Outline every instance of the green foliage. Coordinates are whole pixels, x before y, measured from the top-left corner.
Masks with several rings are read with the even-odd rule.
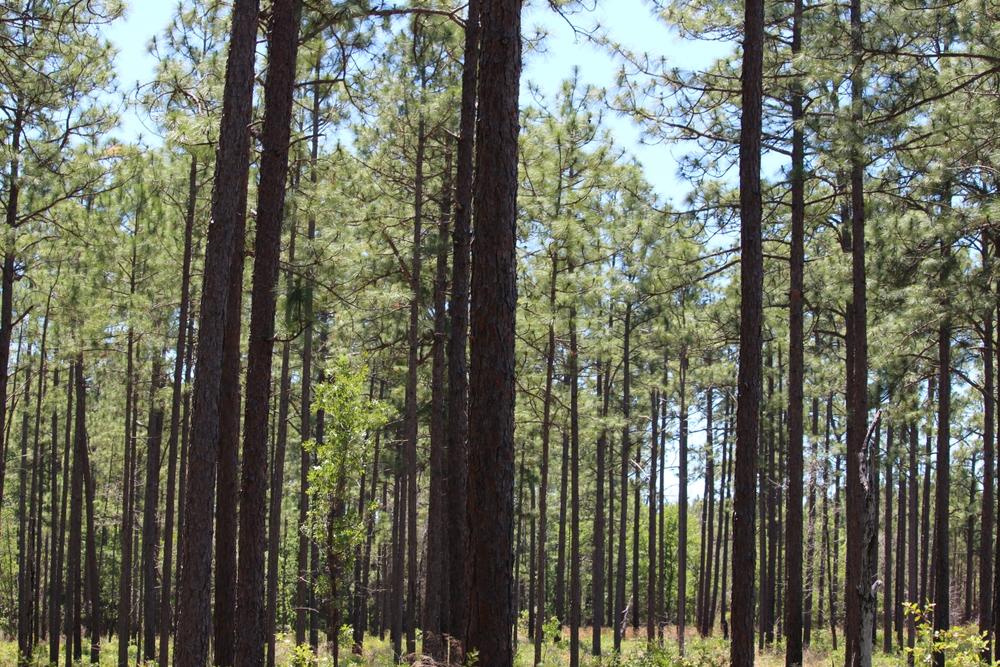
[[[922,608],[916,603],[906,602],[904,606],[905,614],[916,624],[917,636],[914,648],[905,648],[907,654],[912,656],[916,665],[930,664],[935,653],[942,652],[949,667],[972,667],[982,665],[997,666],[998,662],[987,663],[982,660],[983,653],[990,645],[985,633],[981,633],[974,626],[954,626],[946,630],[938,631],[933,628],[933,615],[934,605],[930,604]]]
[[[313,408],[324,417],[324,437],[308,441],[303,444],[315,457],[315,464],[309,473],[311,502],[309,522],[310,534],[332,554],[346,558],[353,552],[352,547],[363,537],[363,526],[346,506],[348,486],[359,478],[367,459],[370,437],[387,422],[389,412],[385,404],[368,396],[367,386],[370,370],[365,366],[353,363],[345,356],[340,356],[326,371],[326,380],[316,387]]]
[[[289,658],[289,667],[318,667],[319,662],[311,647],[307,644],[298,644],[293,649]]]

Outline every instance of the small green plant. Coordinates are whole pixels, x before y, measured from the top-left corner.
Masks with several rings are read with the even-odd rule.
[[[933,625],[933,603],[922,608],[918,604],[906,602],[904,606],[905,614],[913,619],[917,632],[916,642],[913,648],[907,648],[906,652],[913,655],[915,665],[930,664],[935,653],[942,652],[949,667],[972,667],[984,665],[982,655],[988,645],[988,638],[972,626],[958,626],[943,630],[934,630]],[[990,663],[993,667],[997,667],[1000,663]]]
[[[295,646],[292,651],[289,665],[292,667],[318,667],[318,661],[311,647],[307,644],[300,644]]]

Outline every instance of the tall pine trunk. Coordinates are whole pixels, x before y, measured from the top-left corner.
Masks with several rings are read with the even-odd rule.
[[[241,230],[245,218],[250,145],[250,127],[253,100],[254,64],[258,15],[258,0],[235,0],[232,12],[232,23],[213,190],[212,223],[209,228],[198,332],[198,372],[195,377],[191,440],[188,464],[178,595],[177,636],[185,638],[177,646],[175,663],[177,667],[203,667],[207,659],[211,624],[210,585],[212,571],[213,509],[220,430],[219,413],[227,316],[240,317],[238,312],[230,313],[227,299],[234,249],[242,244]]]
[[[468,648],[477,652],[481,667],[509,667],[513,661],[511,634],[513,622],[510,601],[512,564],[514,429],[514,335],[516,300],[515,269],[516,265],[515,236],[518,154],[518,99],[521,62],[521,0],[497,0],[483,5],[481,23],[482,30],[475,190],[476,230],[472,253],[470,336],[472,341],[470,364],[469,407],[470,440],[476,450],[469,455],[468,501],[470,614],[467,635]]]
[[[160,627],[159,665],[169,665],[169,648],[172,623],[172,587],[174,547],[175,495],[177,484],[177,466],[182,394],[182,377],[187,346],[191,343],[186,337],[189,318],[190,298],[190,282],[193,228],[196,208],[198,188],[197,177],[197,159],[192,154],[190,165],[184,227],[184,240],[181,276],[181,289],[171,397],[170,429],[168,437],[166,506],[164,524],[164,540],[159,614]]]
[[[447,633],[461,642],[465,639],[469,609],[469,592],[466,586],[467,498],[468,456],[469,448],[467,350],[469,319],[469,296],[471,233],[478,69],[480,31],[479,22],[480,0],[470,0],[468,4],[464,41],[464,58],[462,71],[459,131],[456,159],[455,216],[453,234],[451,297],[449,301],[450,327],[448,341],[448,393],[447,454],[449,471],[447,485],[449,595],[445,603],[449,605]]]
[[[267,437],[275,327],[276,296],[288,165],[288,156],[301,7],[301,0],[276,0],[272,3],[268,35],[268,66],[264,89],[264,116],[261,140],[262,145],[252,286],[252,299],[246,384],[245,428],[240,486],[238,585],[235,622],[238,629],[235,645],[235,664],[250,666],[264,666],[265,628],[265,574],[264,549],[267,539],[265,528],[268,469]]]
[[[744,33],[741,81],[741,116],[739,154],[739,178],[741,233],[740,245],[741,301],[736,431],[735,482],[733,525],[733,573],[730,658],[732,667],[749,667],[754,663],[753,577],[745,574],[754,570],[755,507],[761,390],[761,364],[763,301],[762,204],[760,172],[762,121],[764,14],[764,0],[744,0]]]

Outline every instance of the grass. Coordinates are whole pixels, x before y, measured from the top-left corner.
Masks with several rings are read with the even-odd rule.
[[[581,667],[722,667],[728,664],[728,643],[718,634],[704,639],[691,632],[686,635],[686,654],[683,659],[678,655],[675,628],[666,627],[664,645],[651,651],[647,647],[644,628],[636,635],[628,628],[620,655],[612,655],[613,635],[606,628],[602,635],[603,658],[590,656],[592,633],[591,628],[580,628]],[[360,656],[351,654],[349,641],[343,643],[340,664],[352,667],[389,667],[393,664],[391,647],[387,638],[368,637]],[[812,647],[805,653],[803,667],[838,667],[843,664],[843,652],[831,650],[831,638],[828,632],[814,633]],[[543,647],[541,667],[560,667],[569,664],[568,630],[564,628],[559,641],[547,641]],[[277,664],[283,667],[304,667],[309,664],[295,659],[305,657],[305,652],[297,651],[291,636],[282,633],[277,642]],[[514,667],[532,667],[533,647],[525,629],[520,630]],[[773,647],[758,654],[757,663],[760,667],[784,667],[784,644],[778,641]],[[16,642],[0,641],[0,667],[16,666]],[[885,655],[876,649],[874,667],[899,667],[907,662],[901,654]],[[114,667],[116,663],[116,643],[106,641],[102,646],[100,667]],[[333,662],[325,648],[321,648],[318,659],[311,664],[315,667],[329,667]],[[46,666],[47,644],[40,647],[32,666]],[[89,645],[85,637],[83,665],[88,665]],[[130,665],[136,665],[136,649],[132,646]]]

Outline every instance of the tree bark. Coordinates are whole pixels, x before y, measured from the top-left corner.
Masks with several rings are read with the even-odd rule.
[[[764,11],[763,0],[744,0],[744,33],[741,81],[741,116],[739,162],[741,236],[740,247],[741,297],[736,436],[733,556],[733,572],[754,572],[755,506],[761,389],[761,359],[763,303],[762,206],[760,171],[762,122]],[[734,576],[732,591],[732,637],[730,649],[731,666],[736,667],[752,666],[754,661],[753,637],[754,633],[753,610],[754,585],[752,576]]]
[[[893,481],[892,476],[894,448],[894,426],[891,422],[887,427],[885,469],[885,500],[883,528],[883,635],[883,651],[888,654],[892,652],[892,633],[894,618],[894,606],[893,601],[894,589],[892,577],[893,573],[892,562],[892,540],[893,526],[892,522],[893,500]]]
[[[245,218],[250,145],[249,131],[252,112],[258,0],[236,0],[234,5],[213,190],[212,218],[207,241],[198,338],[198,367],[194,387],[194,402],[181,553],[178,598],[177,636],[186,638],[176,646],[176,667],[203,667],[207,659],[211,619],[210,608],[213,522],[212,501],[215,494],[216,464],[220,431],[219,408],[227,314],[239,318],[239,313],[229,313],[227,296],[234,250],[243,241],[239,233]]]
[[[554,321],[558,268],[557,255],[553,253],[550,279],[549,304],[550,309],[546,355],[546,370],[542,420],[539,501],[539,522],[536,560],[537,580],[537,598],[533,601],[536,609],[536,622],[533,640],[533,664],[538,665],[542,660],[542,644],[544,640],[544,626],[547,621],[546,613],[547,533],[549,454],[551,431],[551,409],[556,343]],[[602,453],[598,453],[600,465]],[[602,491],[599,487],[598,494],[599,499]]]
[[[151,375],[149,416],[147,423],[147,442],[145,496],[143,506],[142,545],[141,555],[143,588],[142,626],[143,630],[143,656],[146,661],[153,661],[156,657],[156,640],[159,620],[157,616],[160,585],[158,562],[158,549],[159,537],[158,514],[162,432],[163,428],[163,408],[157,400],[156,394],[161,384],[161,355],[154,358]]]
[[[633,306],[631,302],[626,304],[624,319],[623,346],[623,391],[622,408],[624,421],[620,456],[619,523],[616,565],[615,604],[613,617],[614,637],[614,649],[620,653],[627,613],[625,594],[626,578],[626,552],[628,488],[630,444],[631,364],[630,338],[631,334],[631,319]]]
[[[792,85],[791,113],[793,126],[791,166],[792,174],[791,233],[789,303],[788,430],[788,487],[786,511],[785,549],[786,567],[785,605],[786,667],[797,667],[803,663],[803,522],[802,510],[803,482],[803,443],[804,437],[803,410],[804,348],[803,324],[805,184],[805,170],[803,114],[803,98],[800,79],[796,77]],[[796,60],[801,52],[803,11],[803,0],[793,0],[792,59]]]
[[[169,665],[169,648],[172,623],[172,609],[171,598],[173,567],[176,477],[183,383],[182,378],[187,344],[186,331],[188,326],[190,302],[190,282],[193,228],[196,209],[198,188],[197,177],[197,158],[192,154],[188,180],[188,189],[184,228],[183,254],[181,276],[181,290],[171,398],[170,428],[168,437],[167,458],[168,463],[162,573],[159,618],[160,626],[159,665]]]
[[[266,495],[268,472],[267,435],[275,328],[276,297],[288,164],[288,155],[301,9],[301,0],[276,0],[272,3],[268,35],[268,66],[264,89],[264,117],[261,138],[262,148],[258,194],[248,361],[246,382],[247,392],[244,419],[245,427],[240,488],[238,586],[235,621],[236,625],[235,662],[240,665],[263,666],[266,640],[264,566]]]
[[[607,430],[602,424],[596,447],[596,484],[593,537],[592,576],[592,653],[596,657],[602,655],[601,635],[605,612],[605,507],[605,477],[608,473],[606,464]],[[606,418],[609,404],[609,365],[605,362],[600,362],[597,379],[597,389],[601,404],[600,412],[602,419]]]
[[[994,304],[989,305],[983,323],[983,373],[984,395],[983,470],[983,490],[981,506],[981,520],[979,550],[979,593],[978,604],[980,632],[993,633],[993,554],[995,514],[995,501],[994,482],[996,470],[996,431],[994,346],[994,315],[996,311]],[[989,249],[992,239],[985,233],[982,242],[983,254],[982,259],[984,267],[990,263]],[[983,655],[985,662],[992,660],[991,642]]]
[[[448,468],[447,490],[448,498],[448,553],[449,605],[447,633],[460,642],[464,641],[469,610],[469,597],[466,572],[467,525],[466,516],[469,443],[467,353],[469,318],[469,288],[474,159],[478,70],[480,0],[470,0],[468,4],[464,41],[464,59],[462,71],[459,137],[456,152],[455,214],[453,236],[451,295],[449,303],[450,326],[447,351],[448,361],[448,422],[447,426]]]
[[[569,363],[570,384],[571,498],[570,591],[570,667],[579,667],[580,661],[579,633],[581,620],[580,535],[579,446],[579,407],[578,403],[579,365],[575,307],[571,307],[569,316],[570,336]]]
[[[647,553],[648,561],[647,592],[646,604],[647,608],[646,628],[647,644],[652,645],[656,638],[656,513],[656,503],[657,475],[659,424],[659,397],[658,390],[654,388],[650,393],[651,441],[649,502],[648,537]]]
[[[681,657],[685,652],[685,641],[687,586],[688,496],[688,411],[686,391],[688,368],[687,350],[682,347],[680,356],[679,383],[679,432],[678,441],[679,445],[678,458],[678,516],[677,525],[678,535],[677,558],[677,627],[678,647]]]
[[[951,325],[946,316],[938,331],[938,419],[936,469],[933,564],[934,572],[934,615],[933,626],[935,631],[944,631],[950,627],[950,561],[948,553],[949,538],[950,466],[951,371]],[[945,667],[945,653],[939,650],[934,653],[934,664],[938,667]],[[942,246],[942,255],[947,263],[949,251],[947,246]]]
[[[469,457],[468,499],[470,612],[467,635],[468,649],[478,653],[480,667],[509,667],[512,663],[511,565],[513,517],[514,405],[514,335],[516,300],[515,270],[516,266],[515,239],[518,154],[518,99],[521,64],[521,0],[499,0],[483,5],[481,23],[482,30],[475,190],[476,234],[472,247],[470,397],[469,415],[470,439],[476,449]]]

